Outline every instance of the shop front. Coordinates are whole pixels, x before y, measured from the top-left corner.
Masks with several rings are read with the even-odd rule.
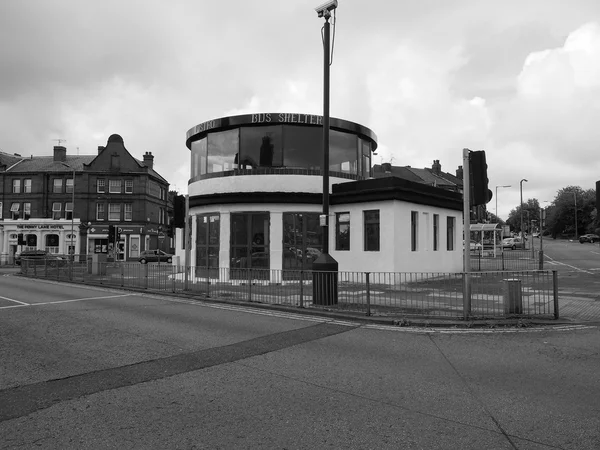
[[[111,223],[91,223],[88,228],[87,245],[88,254],[106,254],[107,258],[118,261],[133,261],[138,259],[141,251],[148,249],[163,249],[165,245],[166,234],[161,229],[151,226],[144,226],[129,224]],[[109,242],[109,226],[114,225],[116,232],[114,242]]]
[[[50,253],[60,255],[75,254],[79,243],[79,221],[69,222],[71,221],[58,221],[50,219],[40,219],[36,220],[4,220],[0,229],[0,260],[2,264],[13,264],[15,256],[26,250],[44,250]]]

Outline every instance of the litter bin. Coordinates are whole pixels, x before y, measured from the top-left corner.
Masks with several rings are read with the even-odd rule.
[[[522,284],[520,279],[504,279],[504,308],[505,314],[523,314],[522,299]]]
[[[313,304],[318,305],[334,305],[338,303],[338,262],[328,254],[322,253],[313,263],[312,267],[313,273]]]

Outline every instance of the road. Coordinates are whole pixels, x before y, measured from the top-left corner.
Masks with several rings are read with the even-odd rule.
[[[592,294],[600,299],[600,245],[587,243],[581,245],[578,241],[556,240],[544,238],[542,243],[545,256],[544,268],[557,270],[559,277],[559,285],[561,289],[565,289],[584,292]],[[540,244],[539,239],[534,239],[534,244],[538,250]]]
[[[596,449],[600,447],[600,380],[599,329],[594,326],[574,326],[558,329],[469,330],[443,329],[426,331],[361,323],[350,323],[277,312],[26,279],[0,275],[0,449],[54,448],[69,449],[134,448],[218,448],[527,449]]]

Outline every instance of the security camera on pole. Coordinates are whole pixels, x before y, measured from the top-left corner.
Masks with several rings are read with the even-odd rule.
[[[320,220],[323,236],[323,251],[313,263],[313,303],[321,305],[337,304],[338,292],[337,288],[338,266],[337,261],[329,255],[329,144],[330,122],[329,108],[330,74],[330,24],[331,12],[335,10],[338,4],[337,0],[333,0],[323,4],[315,9],[319,17],[323,17],[325,21],[323,28],[324,76],[323,103],[323,161],[322,166],[323,188],[323,209]]]

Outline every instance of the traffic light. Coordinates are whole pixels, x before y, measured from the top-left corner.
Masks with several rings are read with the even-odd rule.
[[[482,205],[488,203],[492,198],[492,192],[488,187],[487,165],[485,151],[472,151],[469,155],[470,185],[471,190],[470,195],[470,205]]]
[[[116,240],[117,242],[121,240],[121,229],[120,227],[116,227],[116,231],[115,232],[116,236]]]
[[[115,226],[111,224],[108,229],[108,239],[109,243],[113,243],[115,240]]]
[[[185,196],[181,195],[177,195],[174,199],[174,208],[173,227],[178,228],[183,228],[185,224]]]

